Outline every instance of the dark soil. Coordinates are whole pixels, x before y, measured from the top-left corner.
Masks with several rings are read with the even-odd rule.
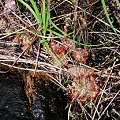
[[[8,72],[10,73],[5,74],[1,74],[0,77],[0,120],[33,120],[33,115],[31,113],[30,108],[29,110],[29,105],[28,100],[25,94],[24,87],[23,79],[19,75],[12,73]]]
[[[30,104],[27,96],[25,92],[26,89],[24,81],[22,75],[21,77],[19,72],[18,74],[15,70],[13,74],[13,72],[10,72],[5,74],[1,74],[0,79],[0,120],[63,120],[67,119],[67,110],[65,110],[66,104],[67,106],[67,101],[65,96],[63,92],[59,90],[58,92],[57,89],[58,89],[53,83],[49,83],[43,80],[45,78],[41,79],[40,78],[40,82],[36,82],[35,85],[35,100],[32,99],[32,102],[30,106]]]

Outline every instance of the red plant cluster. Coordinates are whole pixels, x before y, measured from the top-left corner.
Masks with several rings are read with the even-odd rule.
[[[66,66],[68,64],[66,58],[65,59],[66,51],[66,47],[65,46],[61,44],[56,42],[57,41],[51,41],[49,45],[50,45],[50,49],[51,48],[53,53],[56,55],[59,60],[61,64],[60,66]],[[52,57],[52,61],[55,65],[59,66],[57,62],[54,58],[55,57]]]
[[[66,47],[65,46],[61,44],[56,42],[57,41],[51,41],[49,45],[50,45],[50,49],[51,48],[53,53],[59,58],[63,57],[64,55],[65,57],[66,51]]]
[[[72,41],[68,40],[65,40],[63,43],[66,47],[67,52],[70,53],[74,50],[75,46],[75,45]]]
[[[76,51],[72,51],[72,55],[74,58],[76,60],[80,62],[84,62],[88,59],[89,53],[89,52],[84,49],[80,48],[76,48]]]
[[[49,42],[50,48],[51,48],[53,53],[60,59],[64,57],[68,54],[71,53],[72,57],[76,60],[80,62],[84,62],[88,59],[89,53],[88,51],[79,47],[75,49],[75,46],[73,42],[69,40],[66,40],[61,43],[56,42],[55,40],[51,40],[50,44]],[[67,63],[66,61],[65,63]]]
[[[68,85],[68,87],[70,91],[70,95],[72,99],[76,99],[79,102],[83,103],[90,100],[91,98],[95,99],[98,95],[100,89],[96,81],[97,75],[96,77],[93,73],[94,71],[90,69],[81,67],[77,68],[77,69],[76,71],[76,67],[73,67],[67,70],[73,75],[73,81],[71,85]]]
[[[70,68],[68,67],[68,71],[70,75],[71,74],[73,81],[71,85],[68,85],[68,90],[70,93],[70,97],[73,99],[78,101],[79,102],[83,103],[90,100],[91,98],[95,99],[98,95],[99,91],[99,87],[96,81],[97,76],[94,75],[94,71],[91,69],[85,68],[78,66],[79,67],[73,66]],[[79,47],[78,47],[75,49],[74,50],[75,46],[73,42],[69,40],[65,40],[61,43],[54,41],[56,40],[51,40],[50,44],[49,44],[52,51],[60,60],[63,66],[67,63],[67,65],[68,65],[67,60],[66,61],[65,56],[70,53],[72,57],[76,60],[80,62],[84,62],[88,59],[89,53],[88,51]],[[65,58],[64,59],[61,60],[61,58]],[[55,63],[54,59],[53,62]]]

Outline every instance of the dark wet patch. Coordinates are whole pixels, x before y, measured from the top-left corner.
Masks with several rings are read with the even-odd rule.
[[[64,94],[61,90],[57,91],[57,86],[56,86],[52,83],[51,82],[49,86],[46,86],[46,84],[49,84],[47,82],[43,80],[42,84],[37,84],[37,82],[35,86],[36,90],[36,101],[34,101],[33,108],[32,108],[35,116],[38,115],[34,112],[38,112],[36,111],[39,110],[38,113],[41,113],[39,112],[44,111],[43,115],[44,114],[45,115],[44,120],[66,120],[67,118],[67,110],[65,110],[65,108],[67,104],[67,102],[65,98]],[[42,109],[38,109],[39,107],[41,108],[42,106]],[[42,79],[41,80],[42,82]]]
[[[9,73],[7,74],[0,74],[0,120],[33,120],[33,118],[31,113],[29,109],[29,106],[28,101],[23,88],[23,83],[22,79],[19,75],[11,74],[13,73]]]
[[[1,73],[0,76],[0,120],[66,120],[67,118],[67,110],[65,110],[66,104],[67,106],[67,101],[63,91],[62,90],[58,90],[58,87],[52,83],[38,77],[41,81],[36,81],[38,80],[34,79],[35,83],[34,88],[35,86],[35,99],[31,98],[32,99],[31,106],[29,99],[26,97],[28,97],[25,92],[26,84],[24,83],[22,75],[21,75],[17,72],[13,70],[13,71],[10,72],[5,74]],[[27,73],[23,73],[26,74],[27,76]]]
[[[26,94],[28,98],[30,106],[30,109],[32,113],[35,120],[66,120],[67,118],[67,109],[64,108],[67,106],[67,99],[64,92],[60,89],[58,91],[58,86],[51,82],[49,77],[45,74],[40,72],[41,73],[36,73],[35,77],[34,75],[34,72],[30,72],[24,75],[25,87]]]

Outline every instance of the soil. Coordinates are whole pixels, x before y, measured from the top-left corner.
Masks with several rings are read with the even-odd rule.
[[[65,108],[67,104],[67,97],[65,97],[65,93],[62,92],[64,91],[59,90],[58,92],[57,88],[58,90],[57,86],[52,83],[48,80],[46,82],[45,75],[40,73],[39,73],[34,76],[33,75],[34,72],[24,72],[14,71],[13,69],[13,71],[6,73],[2,73],[0,77],[0,87],[1,85],[0,91],[1,95],[0,93],[0,120],[45,120],[51,120],[49,119],[56,120],[63,120],[67,119],[67,110],[65,110]],[[36,81],[37,82],[33,83],[35,79]],[[32,86],[31,90],[30,87],[30,86]],[[38,77],[41,76],[43,77]]]

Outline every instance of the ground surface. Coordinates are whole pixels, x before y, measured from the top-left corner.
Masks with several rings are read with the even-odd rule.
[[[34,114],[35,107],[34,102],[38,103],[35,99],[44,99],[39,95],[41,90],[36,88],[44,89],[40,85],[44,86],[49,84],[39,82],[40,78],[54,82],[58,86],[55,90],[56,91],[60,89],[64,92],[59,94],[65,94],[61,97],[65,99],[63,107],[64,106],[68,112],[68,120],[74,119],[77,120],[87,120],[89,119],[94,120],[107,119],[116,120],[120,119],[120,73],[120,6],[117,0],[106,0],[105,2],[106,6],[104,6],[104,0],[66,0],[50,1],[43,1],[37,0],[37,5],[40,12],[43,16],[41,22],[42,26],[39,25],[33,15],[24,5],[17,1],[11,0],[6,0],[0,2],[0,57],[1,69],[0,74],[4,76],[7,70],[15,69],[20,69],[23,71],[28,71],[23,76],[25,88],[24,88],[26,96],[27,96],[30,109],[28,109],[34,113],[32,117],[36,118],[37,113]],[[46,16],[49,15],[47,10],[50,10],[50,15],[49,21],[45,23],[48,20]],[[56,112],[58,113],[50,112],[53,116],[59,115],[59,111]],[[3,65],[8,67],[6,70],[2,69]],[[31,6],[32,6],[28,0],[24,0]],[[64,114],[60,113],[61,117],[57,116],[61,119]],[[44,96],[49,100],[49,95]],[[43,112],[37,112],[41,117],[40,113],[44,113],[44,109]],[[60,106],[55,104],[52,106],[57,106],[59,108]],[[107,12],[105,14],[105,8],[107,8]],[[57,108],[55,107],[53,111],[56,111]],[[8,82],[6,88],[9,88]],[[51,100],[55,101],[56,97]],[[46,7],[46,11],[44,11],[45,5]],[[48,87],[48,91],[52,93],[54,91],[49,91]],[[110,24],[109,18],[112,22]],[[0,93],[2,95],[5,91]],[[54,23],[50,22],[51,19]],[[1,76],[0,80],[3,78]],[[53,95],[50,99],[54,97]],[[42,3],[46,2],[46,4]],[[38,95],[36,93],[37,91]]]

